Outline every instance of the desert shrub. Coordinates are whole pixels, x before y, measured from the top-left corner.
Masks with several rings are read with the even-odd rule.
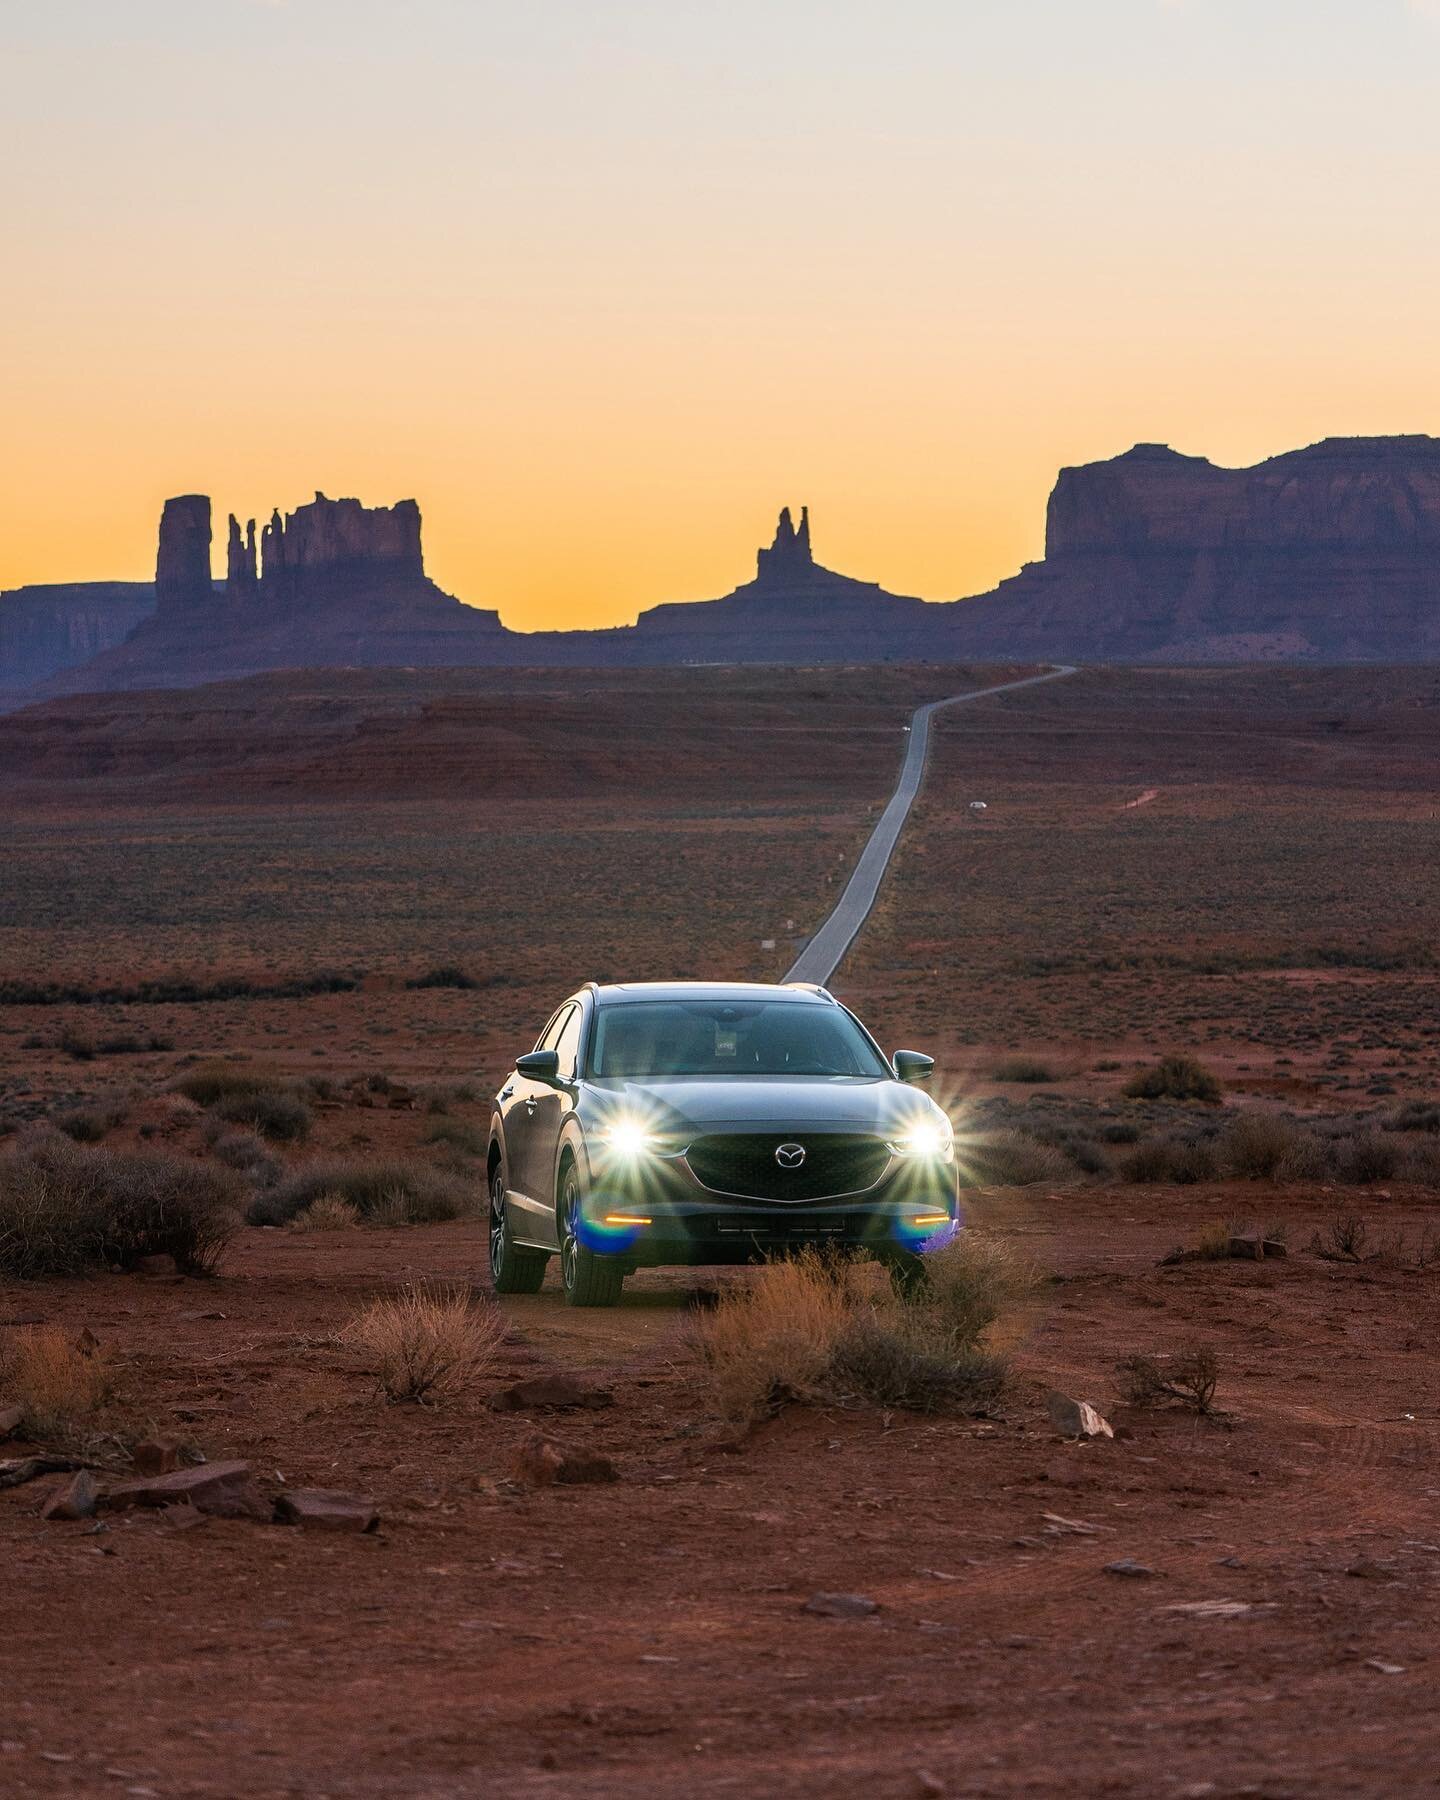
[[[1307,1136],[1303,1128],[1291,1119],[1278,1115],[1251,1111],[1240,1114],[1228,1125],[1220,1138],[1219,1153],[1222,1164],[1229,1175],[1243,1179],[1272,1179],[1295,1151],[1298,1143]]]
[[[859,1266],[811,1248],[793,1258],[768,1264],[747,1283],[725,1290],[696,1332],[720,1410],[731,1419],[757,1416],[783,1399],[812,1397],[820,1392],[833,1363],[837,1343],[862,1306]]]
[[[909,1312],[925,1318],[932,1332],[954,1351],[976,1346],[983,1332],[1004,1313],[1014,1308],[1034,1291],[1037,1280],[1033,1267],[1002,1242],[962,1229],[951,1242],[928,1253],[923,1260],[924,1280],[905,1303]]]
[[[464,1290],[449,1293],[434,1287],[410,1286],[395,1296],[375,1300],[345,1328],[344,1338],[376,1359],[377,1386],[392,1402],[430,1400],[468,1388],[489,1370],[507,1328],[502,1314],[491,1302],[477,1303]]]
[[[489,1139],[487,1130],[476,1125],[441,1116],[427,1126],[423,1135],[426,1142],[449,1146],[469,1156],[479,1157],[485,1154]]]
[[[1131,1098],[1189,1100],[1216,1103],[1222,1098],[1223,1088],[1219,1078],[1193,1057],[1171,1054],[1151,1068],[1139,1071],[1124,1085],[1123,1092]]]
[[[293,1090],[286,1078],[273,1070],[262,1066],[212,1063],[201,1065],[179,1077],[172,1083],[172,1089],[203,1107],[210,1108],[222,1101],[263,1092]]]
[[[1106,1144],[1118,1146],[1123,1145],[1132,1145],[1138,1142],[1142,1134],[1139,1126],[1130,1120],[1106,1124],[1102,1130],[1101,1137]]]
[[[365,1222],[379,1224],[418,1224],[443,1222],[467,1216],[474,1211],[477,1202],[473,1184],[420,1161],[397,1160],[326,1160],[303,1166],[272,1189],[253,1198],[247,1218],[254,1225],[283,1225],[324,1195],[335,1195],[351,1204]]]
[[[121,1153],[77,1147],[56,1134],[0,1157],[0,1271],[18,1277],[71,1274],[102,1266],[130,1267],[147,1255],[170,1255],[183,1272],[209,1273],[238,1225],[241,1183],[229,1172],[164,1152]]]
[[[1440,1133],[1440,1103],[1432,1102],[1410,1101],[1395,1110],[1384,1122],[1386,1130],[1397,1132],[1422,1132],[1434,1134]]]
[[[76,1061],[92,1061],[97,1053],[94,1040],[86,1033],[73,1026],[66,1026],[60,1035],[58,1047]]]
[[[997,1082],[1020,1084],[1043,1084],[1055,1081],[1058,1077],[1050,1065],[1040,1059],[1022,1055],[1015,1055],[1001,1060],[991,1070],[991,1079]]]
[[[1311,1131],[1300,1131],[1275,1166],[1274,1179],[1282,1183],[1311,1182],[1324,1180],[1331,1170],[1331,1158],[1327,1145]]]
[[[262,1138],[253,1132],[220,1129],[216,1120],[213,1133],[207,1133],[211,1154],[224,1166],[238,1171],[258,1185],[271,1185],[283,1172],[283,1164],[267,1147]]]
[[[1160,1184],[1189,1185],[1218,1179],[1219,1162],[1212,1144],[1203,1138],[1170,1136],[1148,1140],[1136,1146],[1122,1162],[1121,1168],[1124,1179],[1132,1184]]]
[[[21,1328],[0,1338],[0,1395],[22,1409],[22,1430],[32,1440],[66,1445],[83,1439],[110,1398],[113,1384],[110,1362],[97,1344],[74,1340],[56,1326]]]
[[[1401,1179],[1428,1187],[1440,1187],[1440,1142],[1426,1139],[1417,1142],[1407,1143],[1402,1147],[1399,1174]]]
[[[986,1329],[1034,1286],[1033,1272],[1004,1247],[967,1233],[925,1259],[926,1278],[898,1296],[865,1262],[814,1250],[765,1266],[747,1286],[725,1290],[696,1331],[720,1409],[731,1418],[754,1418],[789,1400],[862,1398],[877,1404],[931,1411],[944,1408],[981,1409],[997,1400],[1008,1373],[1004,1358],[981,1346]]]
[[[407,980],[406,987],[413,990],[439,989],[476,990],[481,984],[460,967],[453,965],[436,965],[418,976]]]
[[[102,1141],[109,1131],[122,1121],[125,1115],[125,1107],[112,1103],[98,1103],[62,1109],[51,1115],[51,1122],[55,1128],[76,1143],[93,1144]]]
[[[1357,1215],[1337,1214],[1328,1224],[1323,1234],[1317,1234],[1311,1248],[1327,1260],[1358,1262],[1365,1255],[1369,1242],[1368,1228],[1364,1220]]]
[[[260,1088],[249,1092],[235,1093],[219,1098],[209,1109],[215,1117],[227,1123],[248,1126],[274,1141],[293,1142],[302,1140],[308,1135],[312,1120],[311,1110],[292,1089]]]
[[[1170,1402],[1187,1406],[1204,1416],[1211,1412],[1218,1379],[1218,1366],[1215,1351],[1206,1347],[1192,1347],[1165,1358],[1131,1355],[1117,1365],[1117,1384],[1122,1397],[1132,1405],[1145,1407]]]
[[[877,1405],[926,1412],[945,1410],[978,1411],[996,1403],[1003,1393],[1008,1373],[1004,1359],[973,1347],[957,1351],[944,1349],[914,1320],[894,1308],[890,1312],[861,1315],[852,1320],[836,1342],[828,1375],[844,1391],[851,1391]]]
[[[1368,1128],[1360,1128],[1351,1134],[1337,1138],[1332,1147],[1334,1173],[1339,1182],[1349,1185],[1365,1185],[1394,1178],[1401,1162],[1400,1148],[1392,1138]]]
[[[300,1231],[326,1231],[352,1229],[360,1223],[360,1214],[354,1205],[337,1194],[322,1194],[305,1209],[290,1221],[290,1229]]]
[[[1039,1183],[1058,1183],[1074,1177],[1076,1170],[1067,1154],[1056,1145],[1043,1142],[1019,1128],[1003,1127],[994,1131],[981,1134],[957,1146],[963,1180],[969,1186],[1024,1186]]]

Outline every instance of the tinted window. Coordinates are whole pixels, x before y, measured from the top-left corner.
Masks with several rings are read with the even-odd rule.
[[[882,1076],[889,1072],[854,1020],[839,1007],[793,1001],[731,1003],[666,1001],[603,1006],[599,1009],[591,1056],[591,1073],[599,1079],[656,1075],[755,1075]]]
[[[551,1019],[535,1046],[536,1051],[555,1049],[561,1032],[566,1020],[573,1008],[563,1006]]]

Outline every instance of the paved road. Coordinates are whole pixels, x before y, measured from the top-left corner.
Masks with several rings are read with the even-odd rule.
[[[942,709],[1066,677],[1077,672],[1073,666],[1064,666],[1030,677],[924,704],[912,716],[909,743],[897,786],[869,839],[839,901],[787,974],[785,980],[826,984],[840,964],[871,911],[901,831],[924,777],[932,715]]]

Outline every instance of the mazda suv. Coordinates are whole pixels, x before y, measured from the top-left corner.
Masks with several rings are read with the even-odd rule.
[[[856,1016],[823,989],[808,985],[676,983],[589,984],[558,1007],[530,1053],[520,1056],[494,1102],[487,1161],[491,1269],[497,1293],[535,1293],[557,1254],[565,1299],[578,1307],[615,1304],[626,1275],[639,1267],[749,1262],[812,1244],[873,1254],[905,1282],[916,1278],[924,1250],[952,1235],[957,1224],[957,1180],[951,1121],[919,1087],[934,1071],[930,1057],[903,1049],[888,1059]]]

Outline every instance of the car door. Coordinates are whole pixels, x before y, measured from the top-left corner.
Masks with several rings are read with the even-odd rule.
[[[502,1097],[507,1179],[513,1231],[520,1242],[547,1245],[554,1239],[553,1197],[547,1197],[536,1147],[536,1128],[543,1098],[555,1091],[545,1084],[516,1071],[511,1074]],[[569,1003],[556,1012],[533,1048],[537,1050],[554,1049],[574,1003]]]
[[[544,1242],[559,1245],[554,1206],[560,1139],[563,1127],[575,1103],[575,1079],[584,1018],[583,1007],[576,1002],[560,1017],[558,1029],[542,1047],[556,1049],[560,1085],[533,1083],[535,1105],[529,1112],[526,1129],[526,1165],[527,1191],[541,1210],[536,1219],[537,1227],[545,1230]]]

